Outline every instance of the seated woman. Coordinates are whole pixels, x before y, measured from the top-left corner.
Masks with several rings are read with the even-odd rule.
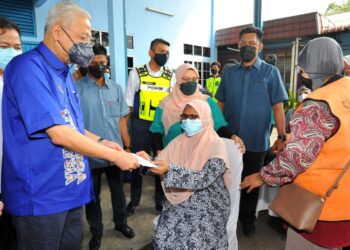
[[[201,100],[193,100],[186,106],[181,116],[181,126],[185,133],[177,137],[159,154],[158,159],[154,162],[158,167],[151,170],[154,174],[163,176],[162,184],[167,200],[160,215],[154,236],[153,249],[227,249],[228,245],[227,240],[226,226],[230,211],[230,201],[228,189],[231,180],[228,168],[228,161],[226,153],[225,142],[217,134],[213,128],[213,124],[210,107],[207,103]]]
[[[182,133],[181,127],[181,123],[179,120],[179,116],[183,110],[186,104],[192,100],[199,99],[209,103],[214,124],[214,130],[217,131],[220,136],[226,138],[230,138],[240,145],[241,151],[244,152],[244,145],[240,138],[234,135],[226,128],[227,124],[218,106],[212,98],[201,93],[198,88],[199,75],[197,69],[193,66],[189,64],[181,64],[176,71],[176,84],[172,92],[166,97],[162,101],[157,108],[154,120],[150,128],[157,152],[159,151],[169,143],[169,142]]]

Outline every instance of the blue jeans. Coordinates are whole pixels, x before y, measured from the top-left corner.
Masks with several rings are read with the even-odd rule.
[[[33,250],[31,249],[40,250],[81,250],[82,222],[82,208],[79,207],[74,209],[60,213],[50,215],[38,216],[14,216],[13,219],[14,226],[17,232],[17,244],[18,250]]]

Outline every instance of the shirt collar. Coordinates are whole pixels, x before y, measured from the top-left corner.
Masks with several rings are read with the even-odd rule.
[[[161,66],[159,70],[157,71],[153,71],[150,66],[150,63],[148,63],[147,62],[146,67],[149,73],[150,72],[151,72],[155,74],[159,72],[163,72],[164,66]]]
[[[254,64],[251,66],[259,70],[261,66],[262,62],[260,58],[258,57]],[[242,63],[244,62],[241,61],[239,65],[240,65],[241,68],[245,69],[245,68]]]
[[[40,42],[37,48],[41,56],[42,56],[49,66],[50,66],[55,70],[61,73],[66,74],[69,72],[69,66],[61,61],[43,42]]]
[[[86,82],[87,82],[90,87],[95,86],[99,87],[99,86],[93,78],[87,73],[85,77]],[[110,87],[110,80],[105,78],[105,85],[103,87],[111,88]]]

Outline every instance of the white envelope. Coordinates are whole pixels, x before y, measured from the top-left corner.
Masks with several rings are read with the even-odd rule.
[[[138,160],[139,164],[145,167],[147,167],[156,168],[157,166],[141,157],[137,155],[132,153],[133,156]]]

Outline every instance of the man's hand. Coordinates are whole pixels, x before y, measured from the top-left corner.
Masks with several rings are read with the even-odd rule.
[[[285,142],[280,139],[277,139],[273,145],[271,149],[274,154],[277,154],[284,150],[285,146]]]
[[[159,175],[163,175],[167,173],[168,171],[168,165],[165,161],[161,160],[156,160],[152,162],[158,167],[156,168],[150,168],[150,171],[155,174]]]
[[[108,147],[119,151],[123,151],[123,149],[119,144],[112,141],[111,141],[104,139],[101,143],[102,145],[103,143],[103,145]]]
[[[237,144],[238,144],[240,150],[242,154],[244,154],[246,150],[245,147],[244,143],[238,136],[234,135],[232,135],[231,139]]]
[[[1,217],[2,213],[4,207],[4,204],[0,201],[0,215]]]
[[[258,187],[259,187],[265,183],[261,177],[260,173],[256,173],[245,177],[240,185],[241,190],[242,189],[244,189],[248,188],[247,193],[249,193],[254,189]]]
[[[131,154],[124,151],[116,151],[115,157],[113,161],[112,162],[122,170],[128,170],[130,171],[134,169],[137,169],[140,165],[137,159]]]

